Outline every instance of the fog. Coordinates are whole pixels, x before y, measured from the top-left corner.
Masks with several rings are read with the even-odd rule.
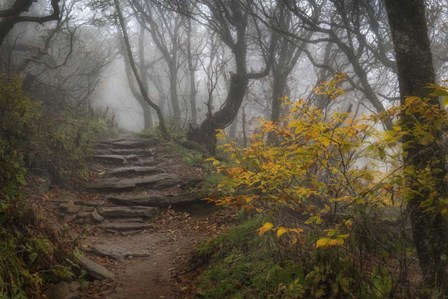
[[[115,119],[118,125],[122,128],[129,131],[137,132],[141,131],[144,127],[143,111],[141,106],[132,94],[129,87],[124,69],[124,64],[123,59],[117,58],[109,67],[99,85],[93,96],[93,105],[102,109],[109,109],[115,115]]]
[[[59,21],[49,19],[41,24],[33,22],[18,22],[2,40],[2,69],[23,77],[27,89],[44,92],[40,99],[46,101],[45,89],[58,90],[57,97],[80,106],[103,110],[123,129],[136,132],[160,125],[157,109],[167,125],[185,133],[190,132],[192,140],[204,145],[211,140],[201,140],[217,129],[227,129],[232,138],[241,138],[244,128],[249,134],[256,126],[260,117],[277,121],[285,114],[277,99],[287,95],[292,101],[301,98],[325,111],[350,111],[354,115],[380,113],[398,103],[398,84],[392,46],[384,7],[376,1],[366,2],[362,9],[355,10],[330,3],[315,7],[314,1],[303,1],[297,6],[291,7],[282,2],[257,2],[247,6],[238,1],[232,2],[232,14],[226,14],[227,2],[214,0],[194,1],[184,6],[161,0],[146,1],[132,0],[116,4],[104,1],[63,0],[60,5]],[[436,71],[440,78],[444,78],[447,66],[446,47],[447,32],[439,29],[446,21],[447,5],[436,0],[428,3],[429,24]],[[344,74],[346,79],[338,86],[346,92],[337,99],[329,99],[313,92],[320,83],[331,81],[338,74]],[[52,15],[50,1],[38,1],[25,16]],[[392,123],[390,119],[384,119],[384,126],[389,129]],[[7,7],[14,1],[5,1],[0,7]],[[347,15],[353,16],[351,20],[345,19]]]

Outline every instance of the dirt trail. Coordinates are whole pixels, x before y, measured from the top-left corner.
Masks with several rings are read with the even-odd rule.
[[[201,169],[186,165],[178,155],[174,154],[159,139],[146,139],[129,136],[103,141],[97,144],[95,154],[92,158],[92,169],[96,174],[95,179],[82,187],[86,191],[74,196],[57,196],[50,201],[54,209],[60,211],[59,218],[63,218],[71,233],[77,232],[83,235],[79,246],[87,262],[86,271],[88,276],[97,279],[79,294],[79,298],[108,298],[113,299],[124,298],[191,298],[195,288],[190,279],[191,273],[189,261],[196,245],[206,238],[217,234],[226,222],[228,216],[224,211],[203,203],[194,186],[200,181],[203,174]]]

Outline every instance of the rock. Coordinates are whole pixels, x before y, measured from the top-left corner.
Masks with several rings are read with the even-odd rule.
[[[205,202],[202,198],[201,194],[191,193],[186,193],[182,194],[166,198],[170,201],[170,205],[174,207],[183,207],[198,203],[205,203]]]
[[[125,156],[121,155],[93,155],[91,158],[94,160],[101,162],[112,163],[122,164],[126,163],[127,160],[126,160]]]
[[[81,267],[86,270],[88,274],[97,279],[101,280],[108,279],[112,279],[114,278],[114,274],[101,265],[84,256],[82,256],[78,258],[78,262]]]
[[[70,215],[71,215],[75,214],[79,212],[81,208],[81,206],[77,205],[74,204],[73,200],[69,200],[66,205],[66,213]]]
[[[92,214],[92,212],[81,212],[77,214],[78,218],[80,218],[84,219],[89,220],[93,219]]]
[[[173,195],[162,196],[141,194],[137,195],[111,195],[107,196],[107,200],[112,203],[117,205],[128,206],[145,206],[154,207],[183,206],[187,206],[195,203],[199,203],[203,202],[200,194],[190,192],[182,194],[173,196]]]
[[[76,219],[77,217],[77,215],[75,214],[71,215],[65,215],[63,220],[65,223],[69,223]]]
[[[160,189],[175,185],[179,183],[175,175],[163,173],[162,174],[158,174],[140,177],[132,178],[121,179],[117,178],[108,178],[100,179],[95,181],[91,184],[85,187],[90,191],[116,191],[114,192],[127,191],[132,190],[138,186],[142,186],[151,187],[155,189]]]
[[[140,223],[144,222],[144,219],[139,217],[136,217],[132,218],[114,218],[113,221],[115,223],[128,223],[135,222]]]
[[[95,207],[89,206],[82,206],[81,210],[79,211],[82,212],[88,212],[90,213],[94,211],[95,209]]]
[[[147,156],[152,155],[151,151],[150,151],[146,149],[132,148],[134,149],[109,149],[109,152],[113,154],[122,155],[127,155],[132,154],[142,156]]]
[[[94,220],[98,222],[102,222],[104,221],[104,217],[103,217],[99,214],[97,210],[94,210],[91,214],[91,215]]]
[[[77,200],[73,202],[75,203],[75,204],[84,206],[95,207],[102,206],[106,203],[105,202],[104,200]]]
[[[129,222],[117,222],[119,223],[111,222],[104,222],[101,224],[97,226],[99,227],[107,230],[111,230],[119,232],[142,230],[149,229],[153,229],[155,225],[145,223]]]
[[[157,215],[157,208],[140,206],[131,206],[127,207],[104,207],[99,209],[98,212],[102,217],[107,218],[131,218],[135,217],[152,218]]]
[[[146,251],[138,252],[131,252],[119,246],[118,246],[111,244],[97,244],[92,247],[92,251],[93,253],[103,257],[110,257],[115,259],[120,260],[131,257],[146,257],[150,256],[150,253]]]
[[[80,287],[79,283],[75,281],[71,283],[68,283],[63,281],[57,284],[53,284],[49,286],[45,293],[45,294],[48,298],[49,299],[74,299],[79,298],[79,293],[78,291]]]
[[[167,178],[167,179],[156,182],[155,184],[151,186],[151,189],[163,189],[178,185],[182,183],[182,181],[178,179],[174,178]]]
[[[133,164],[137,166],[155,166],[157,163],[151,158],[147,159],[142,159],[138,161],[135,161]]]
[[[115,148],[125,148],[152,147],[156,145],[160,142],[160,140],[156,138],[147,139],[143,138],[122,138],[119,140],[109,140],[103,141],[99,144],[106,144]]]
[[[161,171],[155,167],[149,166],[132,166],[128,167],[121,167],[113,169],[107,172],[108,175],[113,175],[117,176],[131,174],[140,174],[138,175],[145,174],[149,174],[160,173]]]
[[[161,207],[165,207],[171,204],[169,200],[166,197],[150,195],[136,195],[132,196],[120,195],[111,195],[107,197],[109,202],[119,205],[132,206],[142,206]]]

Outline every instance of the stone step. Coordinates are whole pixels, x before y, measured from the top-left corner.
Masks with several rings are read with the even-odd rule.
[[[161,142],[160,141],[160,140],[156,138],[149,138],[151,139],[143,138],[121,138],[117,139],[114,139],[101,141],[98,145],[104,149],[104,145],[115,148],[125,149],[128,148],[136,149],[134,148],[148,148],[153,147]]]
[[[113,244],[96,244],[90,247],[90,251],[95,254],[102,257],[109,257],[118,260],[122,260],[126,258],[139,258],[151,256],[149,250],[131,251],[121,246]]]
[[[134,160],[133,165],[138,166],[155,166],[157,163],[152,159],[154,158],[143,158],[136,161],[135,162]]]
[[[108,201],[116,205],[129,206],[140,206],[161,207],[166,207],[171,204],[169,200],[163,196],[149,195],[110,195],[106,197]]]
[[[106,197],[109,202],[116,205],[125,206],[138,206],[161,207],[166,207],[170,206],[174,207],[181,206],[186,206],[200,202],[202,202],[202,198],[200,195],[192,193],[186,193],[179,195],[169,195],[165,196],[146,194],[138,194],[116,195],[111,194]]]
[[[108,155],[94,155],[89,158],[95,161],[101,163],[120,164],[124,164],[130,161],[134,161],[138,160],[140,156],[138,155],[117,155],[112,154]]]
[[[152,156],[152,152],[150,150],[146,149],[142,149],[136,148],[138,149],[123,149],[105,148],[101,148],[96,150],[95,149],[95,154],[98,155],[131,155],[148,156]]]
[[[143,174],[150,174],[161,173],[161,170],[153,166],[130,166],[126,167],[120,167],[109,170],[106,174],[108,175],[117,176],[122,176],[132,174],[142,175]]]
[[[97,226],[100,228],[116,232],[139,231],[149,229],[153,229],[154,225],[146,223],[131,222],[125,223],[127,222],[104,222],[101,224]]]
[[[155,217],[158,213],[158,209],[153,207],[139,206],[129,206],[127,207],[104,207],[98,209],[98,214],[107,219],[122,218],[144,218],[151,219]]]
[[[166,188],[183,183],[174,175],[170,174],[163,173],[159,174],[133,178],[107,178],[99,179],[90,184],[85,187],[88,191],[107,191],[116,192],[129,191],[134,189],[137,187],[151,187],[151,189],[161,189]]]

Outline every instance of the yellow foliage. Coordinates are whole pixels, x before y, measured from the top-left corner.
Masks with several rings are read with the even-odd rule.
[[[308,219],[303,221],[308,227],[316,228],[327,235],[320,237],[315,245],[316,249],[343,245],[345,239],[350,236],[353,220],[359,211],[371,208],[400,204],[412,197],[415,191],[403,184],[405,176],[415,176],[415,182],[426,188],[436,190],[431,169],[418,171],[410,165],[403,165],[402,149],[397,145],[408,145],[402,140],[408,140],[412,136],[412,141],[424,145],[436,142],[438,137],[434,132],[448,123],[447,112],[431,104],[429,99],[409,97],[404,106],[391,108],[387,114],[394,118],[406,119],[406,122],[397,122],[391,130],[383,132],[377,130],[376,125],[386,114],[360,117],[354,118],[348,113],[325,113],[301,100],[291,103],[288,98],[283,100],[290,106],[289,114],[284,117],[284,125],[268,121],[261,121],[259,134],[252,136],[250,144],[245,148],[239,148],[233,143],[227,142],[219,148],[230,156],[229,162],[221,162],[214,159],[208,160],[215,166],[217,171],[227,177],[218,186],[223,195],[221,199],[215,199],[219,204],[243,206],[254,209],[258,212],[269,214],[278,206],[283,206],[294,210]],[[334,98],[342,93],[340,86],[346,78],[340,74],[334,81],[322,83],[315,92]],[[430,196],[428,202],[423,203],[422,208],[434,207],[445,214],[448,209],[448,203],[439,199],[437,192]],[[261,235],[273,229],[279,237],[289,232],[300,233],[299,228],[293,229],[282,226],[275,229],[274,224],[267,222],[258,230]],[[272,134],[276,135],[278,142],[274,144],[270,143],[267,137]],[[227,138],[221,130],[217,137],[223,141]],[[367,160],[364,167],[359,161],[359,156]],[[446,89],[437,90],[437,94],[448,93]],[[339,215],[330,222],[325,220],[335,215]]]
[[[271,230],[272,230],[273,226],[273,224],[269,222],[266,222],[262,227],[258,229],[259,234],[260,236]]]
[[[343,245],[344,241],[343,239],[333,239],[325,237],[323,237],[316,241],[316,243],[315,247],[318,248],[326,248],[330,247],[339,246]]]

